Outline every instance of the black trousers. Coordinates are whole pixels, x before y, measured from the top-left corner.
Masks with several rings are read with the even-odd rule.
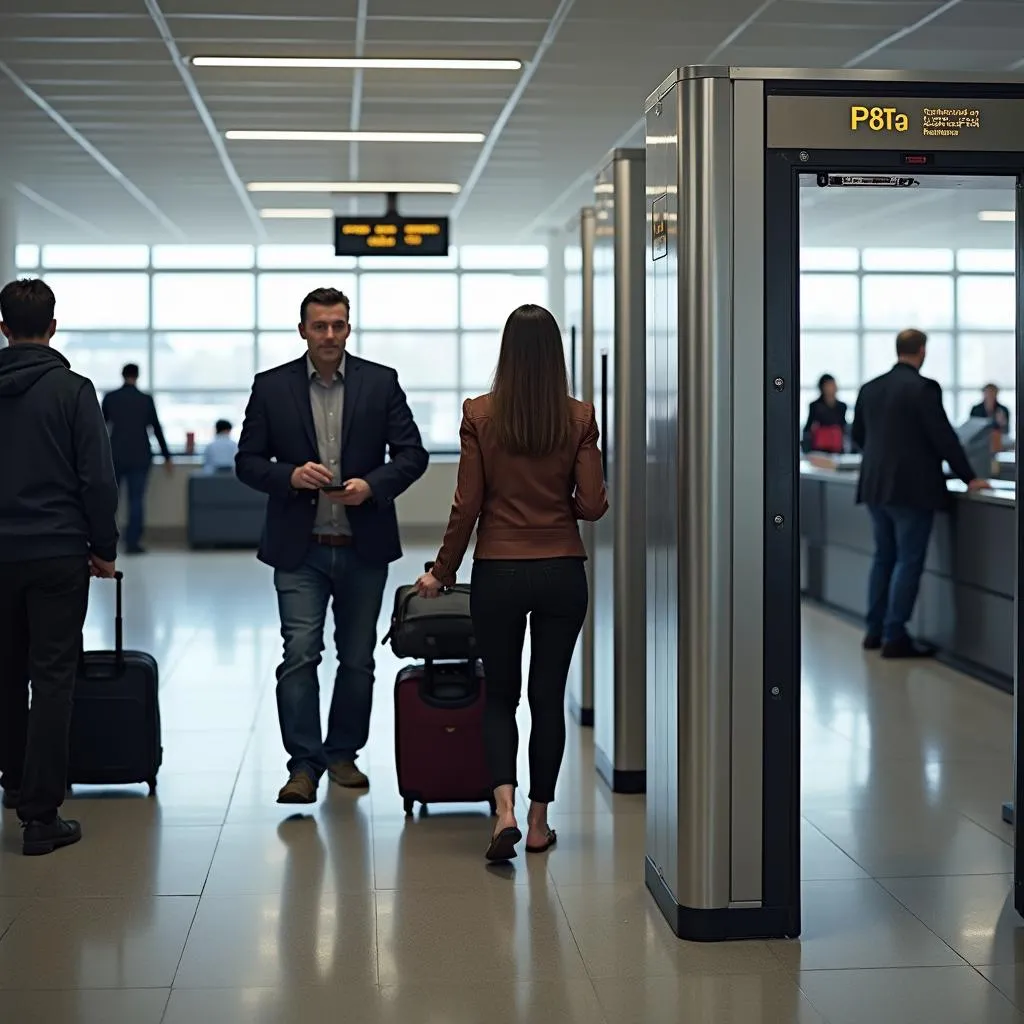
[[[51,821],[65,799],[68,764],[68,744],[74,686],[88,599],[89,573],[85,553],[78,556],[18,562],[0,563],[0,768],[4,790],[19,790],[18,815],[24,821]],[[31,710],[28,703],[31,680]]]
[[[486,751],[493,785],[517,785],[518,735],[516,712],[522,692],[522,658],[528,615],[530,622],[531,652],[527,691],[532,719],[529,747],[530,799],[543,803],[552,802],[565,744],[564,694],[574,649],[586,615],[589,597],[584,562],[576,557],[540,560],[476,560],[472,572],[471,607],[475,633],[485,672],[487,697],[484,721]]]

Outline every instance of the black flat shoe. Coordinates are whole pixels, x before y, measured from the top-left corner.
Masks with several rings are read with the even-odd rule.
[[[518,827],[509,827],[502,830],[493,836],[485,854],[486,859],[491,862],[505,862],[515,858],[517,854],[515,847],[522,839],[522,833]]]
[[[554,829],[549,829],[547,833],[547,837],[544,843],[540,845],[534,845],[532,846],[528,844],[525,848],[527,853],[543,853],[552,848],[557,843],[557,835]]]

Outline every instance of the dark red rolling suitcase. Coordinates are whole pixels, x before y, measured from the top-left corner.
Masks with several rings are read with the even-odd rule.
[[[483,671],[479,663],[422,663],[400,670],[395,683],[395,718],[396,762],[399,788],[407,815],[411,815],[415,804],[487,802],[494,814],[494,799],[485,757],[482,727],[485,691]]]
[[[80,661],[75,690],[69,742],[68,784],[118,785],[147,782],[151,795],[155,792],[162,756],[158,669],[156,661],[147,653],[123,649],[122,576],[119,571],[116,575],[115,645],[113,650],[85,652]]]

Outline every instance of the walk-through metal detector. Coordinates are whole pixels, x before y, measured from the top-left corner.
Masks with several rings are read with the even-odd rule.
[[[910,187],[925,174],[1017,177],[1019,203],[1024,171],[1024,80],[1007,76],[690,67],[674,71],[647,101],[647,188],[651,226],[648,259],[647,701],[648,706],[647,884],[678,936],[699,940],[797,936],[800,931],[800,643],[798,498],[799,478],[799,190],[804,174],[823,187]],[[1022,763],[1015,767],[1015,906],[1024,913],[1024,845],[1021,833]],[[1017,387],[1020,392],[1021,257],[1017,239]],[[1019,602],[1014,621],[1018,677],[1021,663]],[[1022,714],[1015,698],[1015,741],[1020,751]],[[1021,544],[1014,555],[1020,576]]]
[[[593,300],[594,394],[610,508],[595,526],[591,573],[593,582],[591,601],[594,630],[594,737],[596,770],[614,792],[644,793],[646,749],[644,532],[645,528],[645,280],[645,155],[642,149],[615,149],[595,179],[594,207],[596,212]]]
[[[592,404],[595,400],[594,343],[594,265],[596,230],[596,211],[592,206],[580,209],[578,224],[578,238],[581,256],[579,275],[579,314],[570,329],[572,334],[570,349],[575,398]],[[568,695],[569,711],[578,724],[587,727],[594,726],[594,704],[595,642],[594,607],[591,601],[575,655]],[[580,522],[580,533],[589,556],[595,551],[595,528],[593,523]],[[588,557],[587,566],[588,582],[593,593],[593,557]]]

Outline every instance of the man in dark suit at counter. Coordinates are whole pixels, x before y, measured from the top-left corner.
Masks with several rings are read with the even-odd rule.
[[[926,657],[934,652],[915,643],[905,628],[914,610],[936,510],[947,507],[949,495],[943,468],[944,460],[971,491],[984,490],[986,482],[976,478],[957,436],[945,413],[940,385],[919,372],[925,359],[927,336],[919,330],[906,329],[896,337],[897,362],[889,372],[865,384],[857,399],[851,437],[863,454],[856,501],[867,505],[873,524],[875,552],[869,583],[866,650],[880,649],[884,658]]]
[[[171,454],[163,433],[152,396],[138,388],[139,367],[131,362],[122,368],[123,386],[105,395],[102,402],[102,410],[109,429],[114,464],[119,489],[126,486],[128,502],[128,524],[124,535],[128,554],[141,554],[144,550],[141,543],[144,530],[145,508],[145,497],[150,469],[153,457],[150,442],[151,430],[163,455],[165,468],[170,473],[172,465]]]

